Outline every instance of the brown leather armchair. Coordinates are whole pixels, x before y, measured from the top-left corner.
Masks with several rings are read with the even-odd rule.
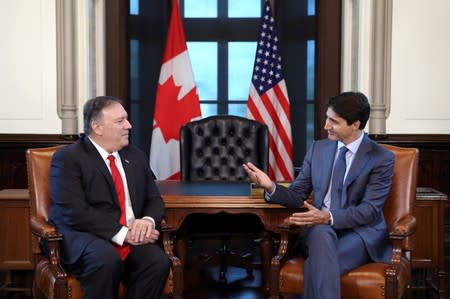
[[[414,148],[404,148],[387,145],[382,145],[395,154],[394,176],[391,190],[383,211],[388,227],[390,239],[393,246],[392,259],[390,264],[376,263],[369,263],[354,269],[341,277],[341,289],[343,298],[362,298],[367,299],[390,298],[401,298],[408,287],[411,277],[411,255],[414,248],[413,235],[415,231],[416,221],[414,214],[414,204],[416,192],[416,188],[418,161],[418,150]],[[273,258],[271,262],[270,287],[270,298],[280,298],[280,294],[303,294],[303,258],[290,256],[290,238],[294,232],[300,228],[289,227],[286,223],[280,225],[282,233],[278,252]]]
[[[181,181],[194,183],[207,181],[216,182],[246,182],[250,183],[250,179],[241,164],[249,161],[256,165],[264,171],[268,172],[269,158],[268,149],[269,135],[267,126],[257,121],[242,117],[230,115],[217,115],[188,123],[180,129],[180,153]],[[226,282],[226,273],[228,265],[246,269],[251,278],[253,266],[253,255],[249,253],[239,254],[234,252],[228,244],[236,238],[249,240],[262,230],[262,225],[255,216],[255,221],[248,221],[253,216],[245,215],[231,215],[222,213],[214,215],[199,214],[185,221],[177,242],[177,255],[184,261],[186,254],[186,233],[190,234],[189,239],[194,241],[202,239],[218,239],[221,243],[219,249],[213,254],[201,253],[198,261],[203,265],[220,265],[219,272],[219,281]]]
[[[59,242],[63,237],[54,226],[47,223],[50,204],[50,189],[49,178],[51,158],[53,154],[60,146],[55,147],[28,149],[26,153],[29,189],[31,201],[31,209],[30,222],[32,234],[32,251],[35,268],[33,290],[34,298],[44,298],[55,299],[66,298],[83,298],[83,293],[79,283],[75,277],[65,271],[61,264],[59,256]],[[168,279],[163,293],[176,299],[180,299],[183,286],[183,275],[180,260],[172,253],[170,241],[170,236],[171,228],[163,222],[162,227],[162,244],[166,253],[170,260],[171,267]],[[50,252],[50,257],[48,258],[42,253],[39,245],[40,239],[44,239],[48,241]],[[125,298],[125,288],[121,285],[119,298]]]

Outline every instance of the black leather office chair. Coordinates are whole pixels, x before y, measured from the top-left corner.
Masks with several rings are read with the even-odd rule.
[[[241,117],[228,115],[218,115],[191,122],[182,127],[180,131],[180,146],[181,180],[185,182],[213,181],[236,182],[251,182],[242,165],[244,163],[250,161],[267,173],[268,167],[268,130],[267,126],[256,121]],[[228,242],[244,230],[247,238],[258,233],[262,230],[262,224],[257,221],[249,221],[249,215],[240,215],[220,214],[210,215],[202,214],[185,220],[185,227],[189,234],[189,239],[194,241],[199,238],[214,239],[221,239],[221,248],[214,254],[201,255],[204,264],[220,264],[219,281],[226,281],[226,272],[227,266],[246,268],[248,274],[252,276],[253,262],[253,255],[249,254],[238,255],[228,248]],[[186,254],[180,252],[181,256]]]

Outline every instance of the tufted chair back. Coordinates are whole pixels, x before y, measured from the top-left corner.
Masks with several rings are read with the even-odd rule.
[[[246,162],[250,161],[265,172],[268,170],[268,130],[267,126],[256,121],[241,117],[229,115],[218,115],[191,122],[183,126],[180,131],[180,152],[181,180],[190,182],[210,180],[211,181],[249,181],[249,177],[245,172],[241,165]]]

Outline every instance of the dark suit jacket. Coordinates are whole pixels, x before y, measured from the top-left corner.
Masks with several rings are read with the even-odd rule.
[[[383,148],[375,142],[365,136],[355,156],[344,182],[342,194],[341,208],[332,210],[334,225],[335,230],[351,229],[358,233],[363,239],[370,257],[377,262],[390,262],[392,249],[388,237],[386,222],[382,211],[390,189],[393,175],[394,159],[393,153]],[[338,142],[325,139],[313,143],[306,155],[300,172],[289,188],[278,185],[273,195],[269,197],[270,201],[294,208],[300,207],[311,192],[313,196],[313,205],[320,209],[329,187],[337,143]]]
[[[121,229],[121,224],[119,224],[120,208],[111,175],[105,163],[89,138],[85,136],[73,144],[65,147],[54,154],[51,165],[50,176],[51,204],[49,216],[49,222],[55,225],[63,235],[61,254],[64,263],[71,264],[77,260],[87,244],[98,238],[109,240]],[[119,152],[126,175],[133,211],[136,219],[146,216],[152,217],[159,226],[164,214],[164,204],[157,187],[152,177],[148,159],[142,151],[130,145]]]

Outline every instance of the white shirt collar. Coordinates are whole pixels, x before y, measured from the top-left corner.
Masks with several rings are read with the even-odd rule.
[[[359,147],[361,144],[365,134],[364,132],[361,132],[361,135],[354,141],[346,145],[343,142],[339,141],[338,142],[338,151],[342,146],[346,146],[351,153],[354,154],[356,153],[359,148]]]
[[[94,146],[97,150],[101,156],[104,161],[106,161],[108,156],[111,154],[109,153],[99,145],[89,136],[88,135],[89,140],[93,143]],[[112,153],[111,153],[116,159],[116,161],[120,159],[120,157],[117,151],[116,151]]]

